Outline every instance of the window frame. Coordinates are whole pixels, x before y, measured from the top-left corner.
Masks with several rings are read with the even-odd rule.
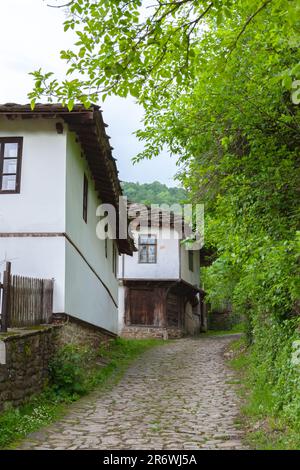
[[[19,194],[21,190],[21,173],[22,167],[23,145],[23,137],[0,137],[0,194]],[[4,158],[5,144],[13,143],[18,145],[17,158],[10,158],[17,160],[16,167],[16,173],[3,173],[4,167],[4,160],[7,160]],[[15,190],[2,190],[3,177],[10,175],[15,175],[16,179]]]
[[[88,191],[89,187],[87,175],[84,172],[83,185],[83,219],[86,224],[87,224],[88,218]]]
[[[188,253],[188,261],[189,271],[194,272],[194,252],[193,250],[189,250]]]
[[[108,224],[106,224],[104,228],[105,234],[105,240],[104,238],[105,246],[104,245],[105,252],[105,258],[108,259],[108,235],[107,237],[108,229]]]
[[[157,235],[155,234],[150,234],[144,235],[146,234],[140,234],[138,240],[138,260],[139,264],[157,264]],[[150,246],[154,246],[155,248],[155,260],[153,261],[149,261],[149,248]],[[147,250],[147,261],[142,261],[141,258],[141,248],[142,246],[146,246]],[[155,242],[156,243],[141,243],[141,237],[154,238]]]
[[[115,277],[117,277],[117,259],[118,253],[117,249],[115,245],[115,243],[113,243],[113,248],[112,265],[112,270]]]

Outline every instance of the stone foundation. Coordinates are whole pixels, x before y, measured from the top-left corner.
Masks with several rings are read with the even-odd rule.
[[[0,410],[13,406],[19,406],[32,396],[42,391],[48,381],[48,366],[49,362],[56,350],[56,341],[60,328],[59,326],[47,326],[33,329],[15,330],[8,333],[0,335]]]
[[[183,337],[183,332],[180,328],[168,327],[167,328],[146,326],[125,326],[122,331],[121,336],[125,338],[132,339],[174,339]]]
[[[117,337],[111,333],[107,332],[87,323],[74,318],[75,317],[65,316],[60,320],[62,327],[59,334],[57,338],[57,346],[61,347],[67,344],[73,344],[90,347],[92,349],[97,350],[101,345],[105,344],[113,338]]]

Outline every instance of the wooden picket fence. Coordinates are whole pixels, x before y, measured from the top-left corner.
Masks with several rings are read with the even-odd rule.
[[[32,278],[15,275],[11,275],[11,266],[8,262],[3,277],[3,283],[0,284],[2,292],[1,305],[1,331],[7,331],[7,327],[21,327],[32,326],[49,323],[52,315],[53,307],[53,280]]]

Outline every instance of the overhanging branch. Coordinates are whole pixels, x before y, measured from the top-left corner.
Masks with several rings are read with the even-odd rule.
[[[68,3],[61,5],[53,5],[47,4],[48,7],[53,8],[66,8],[72,5],[73,2],[74,4],[74,0],[69,1]]]

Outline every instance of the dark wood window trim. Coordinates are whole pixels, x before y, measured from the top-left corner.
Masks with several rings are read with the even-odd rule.
[[[139,235],[139,263],[142,264],[156,264],[157,262],[157,237],[158,236],[149,234],[147,235]],[[149,250],[150,252],[150,246],[155,247],[154,260],[150,262]],[[146,261],[142,260],[141,251],[142,247],[146,247],[147,253],[147,257]],[[154,243],[142,243],[141,239],[146,237],[154,239]]]
[[[106,224],[104,229],[105,231],[105,257],[107,260],[108,256],[108,233],[107,235],[108,229],[108,225]]]
[[[189,250],[188,253],[188,258],[189,270],[192,272],[194,272],[194,252],[191,250]]]
[[[4,138],[0,138],[0,194],[16,194],[20,193],[21,173],[22,161],[23,141],[23,137],[6,137]],[[16,169],[16,173],[7,173],[7,174],[3,172],[4,168],[4,161],[10,159],[8,158],[4,159],[5,145],[5,144],[9,143],[14,143],[18,144],[17,158],[11,158],[17,160]],[[11,175],[16,175],[16,185],[14,190],[1,190],[2,186],[3,176],[8,176]]]
[[[88,179],[86,175],[87,174],[84,174],[83,187],[83,219],[87,224],[88,214]]]
[[[113,273],[116,277],[117,275],[117,250],[115,245],[113,242],[113,250],[112,265]]]
[[[116,246],[113,242],[113,259],[112,264],[113,272],[115,276],[116,277],[117,277],[118,265],[118,251]]]

